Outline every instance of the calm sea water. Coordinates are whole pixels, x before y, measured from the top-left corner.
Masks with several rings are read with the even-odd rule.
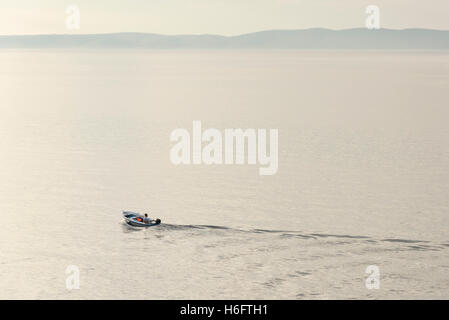
[[[449,298],[449,126],[449,53],[424,53],[253,51],[125,51],[1,50],[0,61],[0,298],[110,299],[255,298],[277,299],[378,298]],[[181,127],[191,130],[192,120],[201,120],[204,128],[279,128],[279,170],[275,176],[258,176],[258,165],[173,166],[169,159],[171,130]],[[122,224],[121,210],[147,212],[163,221],[161,226],[140,231]],[[367,290],[365,268],[374,264],[380,269],[380,290]],[[65,270],[71,264],[80,268],[80,290],[67,290]]]

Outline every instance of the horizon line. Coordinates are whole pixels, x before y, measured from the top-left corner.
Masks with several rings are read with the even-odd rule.
[[[47,33],[25,34],[0,34],[0,37],[39,36],[75,36],[102,35],[125,34],[159,35],[162,36],[214,36],[230,38],[235,37],[264,32],[279,31],[305,31],[318,30],[338,32],[345,31],[357,30],[378,31],[407,31],[418,30],[425,31],[448,32],[449,29],[442,29],[420,28],[415,27],[411,28],[396,29],[388,28],[372,29],[368,29],[364,27],[359,27],[340,29],[335,29],[320,27],[310,27],[312,28],[298,29],[265,29],[257,31],[250,32],[233,35],[225,35],[210,33],[201,33],[169,34],[148,32],[132,31],[117,31],[94,33]]]

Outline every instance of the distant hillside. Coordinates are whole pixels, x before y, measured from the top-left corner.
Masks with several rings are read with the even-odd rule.
[[[388,29],[372,30],[361,29],[334,30],[324,29],[290,30],[276,30],[264,31],[236,36],[204,35],[165,35],[145,33],[122,33],[79,35],[38,35],[0,36],[0,48],[135,48],[158,49],[303,49],[339,49],[404,50],[449,50],[449,30],[441,31],[437,30],[417,29],[393,30]]]

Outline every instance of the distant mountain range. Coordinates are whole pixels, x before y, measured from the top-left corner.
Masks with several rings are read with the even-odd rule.
[[[0,36],[0,48],[134,48],[157,49],[300,49],[311,50],[318,49],[338,50],[342,49],[357,50],[449,50],[449,30],[410,29],[398,30],[385,29],[375,30],[369,30],[364,28],[340,30],[334,30],[315,28],[302,30],[270,30],[234,36],[205,35],[166,35],[146,33],[120,33],[77,35],[66,34],[62,35],[24,35]]]

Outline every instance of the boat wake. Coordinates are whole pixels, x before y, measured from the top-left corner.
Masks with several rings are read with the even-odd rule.
[[[316,240],[324,241],[339,244],[351,243],[384,244],[403,245],[412,250],[439,251],[437,250],[449,249],[449,241],[440,243],[435,243],[425,240],[393,238],[379,238],[361,235],[338,234],[322,233],[306,233],[301,231],[268,229],[246,229],[215,225],[210,225],[190,224],[186,225],[178,224],[162,224],[148,232],[159,232],[182,231],[192,233],[196,235],[201,235],[202,231],[209,236],[212,232],[217,235],[229,236],[229,237],[241,235],[244,236],[254,236],[261,235],[272,236],[280,238],[291,239]],[[143,230],[134,228],[124,224],[129,231],[145,231]]]

